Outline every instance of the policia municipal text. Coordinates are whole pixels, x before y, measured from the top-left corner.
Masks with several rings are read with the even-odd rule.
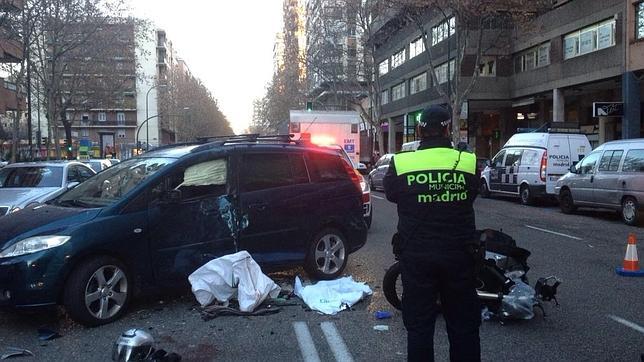
[[[418,151],[395,154],[384,180],[385,191],[388,200],[397,204],[399,220],[398,227],[402,252],[401,257],[403,288],[403,320],[408,333],[408,360],[413,361],[434,361],[433,341],[435,324],[438,311],[436,300],[440,296],[442,312],[445,318],[450,345],[450,357],[452,361],[480,361],[479,329],[480,323],[480,311],[475,288],[474,265],[475,259],[467,250],[467,244],[472,243],[475,236],[475,217],[473,205],[478,189],[478,179],[475,174],[476,158],[474,154],[453,149],[447,136],[450,113],[440,106],[432,106],[422,112],[418,127],[421,140]]]

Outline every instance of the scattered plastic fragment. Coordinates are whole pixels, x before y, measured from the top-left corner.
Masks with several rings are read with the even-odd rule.
[[[40,328],[36,331],[38,332],[38,337],[40,341],[49,341],[58,338],[62,337],[59,333],[51,329],[47,328]]]
[[[374,330],[379,331],[387,331],[389,330],[389,326],[385,325],[375,325],[373,328]]]
[[[375,318],[378,319],[387,319],[392,317],[393,316],[391,312],[387,311],[376,311],[374,314]]]
[[[8,347],[4,353],[0,356],[0,360],[3,360],[14,357],[26,356],[30,356],[35,357],[35,355],[30,351],[26,349],[12,347]]]

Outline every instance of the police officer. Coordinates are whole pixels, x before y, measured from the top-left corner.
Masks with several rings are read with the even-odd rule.
[[[384,180],[385,191],[388,200],[397,204],[399,220],[398,231],[402,245],[401,264],[403,287],[403,320],[408,333],[408,360],[413,361],[434,361],[433,338],[438,307],[436,301],[440,297],[442,311],[445,318],[450,345],[450,356],[452,361],[480,361],[479,329],[480,323],[480,311],[475,288],[474,267],[475,259],[468,250],[468,246],[475,238],[475,218],[473,204],[478,188],[478,179],[475,175],[476,159],[474,154],[453,149],[448,136],[449,112],[440,106],[433,106],[423,110],[417,128],[422,140],[417,151],[395,154]]]

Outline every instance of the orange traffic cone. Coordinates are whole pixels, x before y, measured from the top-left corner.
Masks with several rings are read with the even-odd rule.
[[[636,243],[636,237],[634,233],[630,233],[628,237],[628,241],[626,253],[623,263],[623,267],[616,268],[616,273],[619,275],[625,276],[644,277],[644,270],[640,270],[637,252]]]

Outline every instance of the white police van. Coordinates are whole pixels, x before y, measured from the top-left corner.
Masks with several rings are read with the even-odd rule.
[[[490,163],[481,174],[481,186],[480,193],[482,197],[487,197],[491,194],[498,194],[518,196],[522,204],[532,204],[536,198],[551,196],[555,196],[555,186],[559,178],[568,172],[570,166],[578,162],[592,150],[590,143],[584,134],[532,132],[515,134],[494,157]]]

